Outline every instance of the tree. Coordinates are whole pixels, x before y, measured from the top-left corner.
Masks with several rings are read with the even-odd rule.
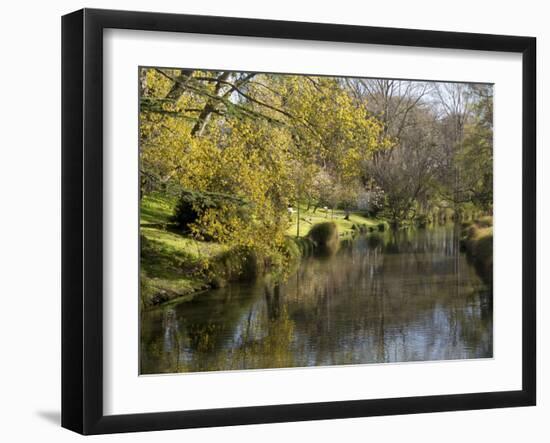
[[[314,203],[314,213],[318,207],[328,205],[330,199],[331,193],[335,185],[334,179],[329,174],[326,169],[322,168],[315,174],[312,181],[312,185],[308,193],[311,199]]]
[[[384,205],[383,212],[390,220],[392,224],[397,225],[403,221],[412,219],[418,212],[420,202],[426,198],[432,185],[438,166],[435,155],[438,145],[438,137],[437,122],[433,113],[425,106],[418,105],[408,113],[407,124],[395,146],[390,150],[383,152],[372,161],[366,172],[384,192]]]
[[[472,202],[487,212],[492,212],[493,192],[493,90],[491,85],[470,85],[470,92],[473,101],[472,110],[473,116],[470,122],[464,128],[464,138],[461,144],[455,160],[461,173],[461,192],[463,200]]]
[[[193,205],[191,232],[198,238],[208,238],[232,247],[252,248],[273,259],[281,259],[288,225],[287,206],[292,202],[299,209],[301,203],[316,204],[334,191],[326,189],[338,182],[350,194],[362,175],[362,163],[380,148],[379,140],[382,127],[378,121],[354,101],[349,89],[341,82],[333,78],[218,71],[183,70],[150,68],[140,72],[140,149],[143,192],[172,192],[178,196],[182,191],[207,195],[231,195],[246,203],[246,210],[229,200],[222,205]]]
[[[440,114],[440,123],[442,138],[441,149],[437,150],[439,167],[437,192],[441,200],[447,201],[456,213],[460,214],[463,207],[473,205],[489,212],[492,202],[492,85],[447,83],[438,85],[435,89],[437,108]]]
[[[403,133],[408,126],[410,113],[415,109],[430,92],[432,88],[432,84],[428,82],[409,81],[390,79],[363,79],[351,78],[346,80],[358,102],[364,104],[379,120],[382,124],[384,129],[381,135],[384,139],[391,140],[395,143],[400,139]]]
[[[397,225],[403,221],[412,219],[416,214],[418,201],[425,195],[429,188],[430,182],[435,174],[435,166],[432,161],[432,155],[433,145],[418,145],[413,149],[408,150],[404,145],[394,149],[390,155],[385,156],[371,165],[369,172],[376,182],[384,191],[385,198],[383,212],[389,219],[392,224]]]
[[[385,132],[390,139],[390,148],[377,153],[366,167],[364,180],[374,179],[385,193],[385,211],[395,223],[417,216],[425,216],[433,209],[439,207],[452,208],[457,217],[466,206],[477,206],[486,211],[490,210],[489,204],[492,200],[492,97],[492,89],[487,85],[473,85],[453,83],[435,83],[428,85],[422,82],[411,82],[391,80],[352,80],[356,97],[367,100],[367,106],[384,124]]]

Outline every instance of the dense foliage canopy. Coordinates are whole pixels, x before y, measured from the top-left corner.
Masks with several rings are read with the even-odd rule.
[[[268,256],[281,256],[289,223],[289,207],[324,207],[375,213],[397,223],[431,215],[442,209],[449,209],[457,216],[470,209],[492,212],[492,87],[488,85],[404,81],[179,69],[141,68],[140,74],[140,165],[142,194],[160,192],[180,197],[179,216],[193,236],[234,246],[251,248]]]

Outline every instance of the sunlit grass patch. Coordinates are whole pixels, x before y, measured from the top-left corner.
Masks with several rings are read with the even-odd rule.
[[[223,252],[225,248],[217,243],[199,241],[174,230],[171,221],[175,201],[169,197],[161,197],[157,195],[143,196],[141,206],[140,249],[141,262],[140,283],[142,304],[147,307],[185,296],[189,296],[209,287],[209,283],[204,271],[207,262]]]
[[[173,215],[176,199],[169,196],[162,196],[159,194],[144,195],[140,202],[140,224],[169,224]]]
[[[299,216],[300,216],[299,237],[304,237],[308,235],[312,227],[316,224],[328,222],[335,223],[341,236],[348,235],[354,232],[353,226],[365,226],[367,229],[369,226],[376,227],[380,220],[365,217],[358,213],[350,213],[347,221],[345,218],[345,211],[341,210],[335,210],[319,208],[314,212],[312,207],[308,210],[304,207],[300,207]],[[297,236],[298,232],[298,211],[295,210],[290,219],[290,225],[286,232],[288,235]]]

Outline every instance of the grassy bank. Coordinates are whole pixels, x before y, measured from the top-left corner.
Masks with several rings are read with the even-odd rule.
[[[143,307],[147,308],[176,298],[185,297],[191,299],[197,294],[211,287],[210,278],[204,271],[207,262],[217,256],[225,252],[223,246],[216,243],[202,242],[181,234],[176,230],[171,221],[175,200],[157,195],[144,196],[141,202],[140,219],[141,260],[140,278],[141,302]]]
[[[231,281],[252,279],[266,272],[271,266],[269,261],[259,256],[252,250],[230,250],[217,242],[199,241],[182,233],[175,226],[172,220],[176,199],[154,194],[144,196],[141,201],[140,222],[141,257],[140,283],[142,307],[147,308],[177,299],[191,300],[207,289],[223,286]],[[286,245],[289,259],[296,262],[303,256],[319,253],[331,253],[336,251],[339,237],[348,236],[355,232],[366,232],[370,230],[383,230],[387,227],[383,221],[363,217],[359,214],[350,214],[347,220],[343,211],[305,210],[305,206],[300,212],[300,234],[297,238],[298,223],[296,211],[289,220],[288,237]]]
[[[489,216],[485,216],[473,222],[463,224],[463,233],[462,244],[469,259],[474,265],[478,273],[485,283],[492,287],[493,273],[493,219]]]
[[[299,214],[299,229],[298,226],[298,210],[294,207],[294,212],[290,217],[291,223],[286,233],[290,236],[306,237],[314,225],[322,223],[331,222],[335,224],[338,230],[340,236],[350,235],[361,228],[365,230],[369,228],[376,230],[381,223],[387,228],[387,224],[385,221],[364,216],[358,213],[350,213],[348,219],[345,218],[345,212],[342,210],[336,210],[318,208],[315,212],[313,208],[308,209],[305,205],[300,207]]]

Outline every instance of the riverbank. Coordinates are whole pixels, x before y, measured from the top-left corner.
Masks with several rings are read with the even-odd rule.
[[[183,297],[193,298],[196,294],[210,287],[208,280],[202,272],[205,260],[218,255],[224,252],[223,247],[218,244],[198,241],[182,235],[176,231],[171,220],[175,199],[151,195],[142,198],[140,212],[140,295],[142,307],[146,308],[178,298]]]
[[[493,276],[493,220],[492,216],[486,216],[475,221],[463,224],[463,231],[461,243],[465,251],[468,258],[473,264],[478,274],[486,284],[492,288]]]
[[[251,250],[230,250],[225,246],[215,242],[199,241],[178,231],[172,221],[172,216],[176,202],[173,198],[157,195],[146,195],[141,199],[140,224],[140,239],[141,245],[140,294],[142,307],[146,309],[175,300],[192,300],[209,289],[226,286],[227,282],[253,280],[258,276],[273,269],[271,263]],[[307,210],[304,206],[301,210],[298,222],[297,212],[289,216],[289,226],[286,247],[290,261],[297,262],[303,257],[315,253],[333,253],[337,250],[339,238],[351,236],[353,233],[387,229],[387,224],[383,221],[369,218],[352,212],[346,220],[344,211]]]
[[[308,208],[304,205],[299,208],[294,208],[293,213],[289,218],[290,223],[286,232],[289,236],[306,238],[314,225],[322,223],[331,222],[337,226],[339,237],[351,235],[359,230],[364,230],[365,232],[370,228],[373,230],[385,229],[389,226],[386,221],[380,219],[370,218],[364,214],[357,213],[353,212],[349,214],[348,218],[343,210],[335,210],[320,208]],[[383,228],[378,227],[383,224]],[[299,223],[298,220],[298,213],[299,215]]]

